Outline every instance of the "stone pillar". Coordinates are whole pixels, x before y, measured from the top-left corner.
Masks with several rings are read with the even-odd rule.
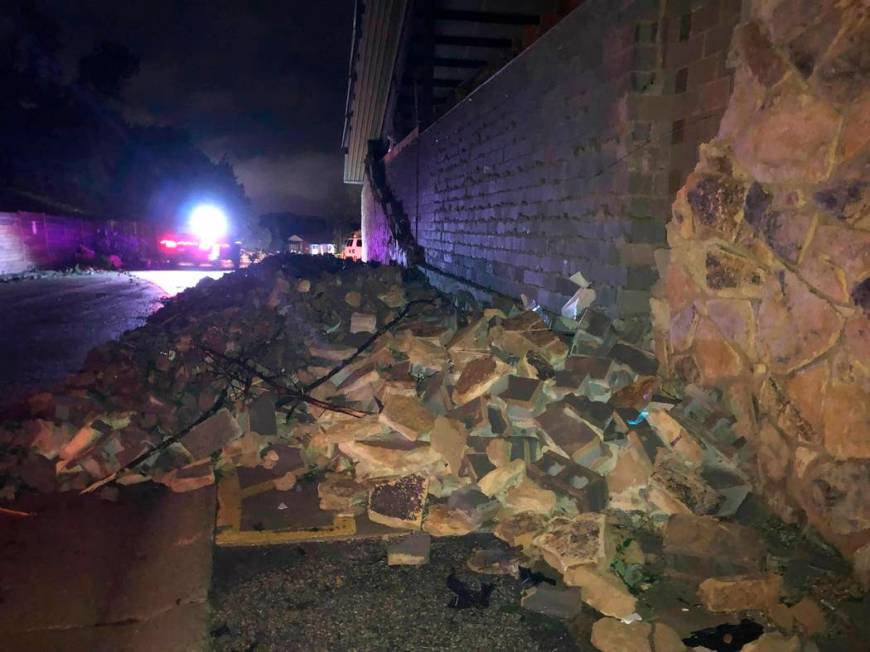
[[[361,195],[361,232],[363,244],[363,261],[374,261],[384,263],[389,263],[389,247],[391,236],[388,222],[383,210],[375,197],[368,174],[364,178]]]
[[[701,160],[678,193],[668,231],[670,262],[651,303],[658,355],[671,374],[704,386],[720,388],[738,419],[744,437],[757,455],[751,460],[759,491],[784,520],[812,524],[847,556],[867,560],[870,541],[870,217],[870,89],[866,64],[870,51],[870,24],[860,2],[753,0],[746,21],[735,30],[729,62],[735,67],[735,85],[716,138],[701,147]]]

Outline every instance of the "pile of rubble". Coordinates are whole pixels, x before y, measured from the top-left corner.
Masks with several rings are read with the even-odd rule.
[[[6,452],[0,471],[3,499],[27,491],[98,490],[108,497],[120,486],[153,480],[181,492],[214,483],[215,473],[239,467],[263,467],[280,492],[316,478],[320,509],[414,532],[389,548],[389,564],[426,563],[429,538],[492,530],[511,550],[479,550],[467,563],[478,573],[521,573],[532,567],[545,570],[550,583],[533,581],[524,599],[525,607],[571,619],[584,603],[602,615],[591,629],[592,643],[602,651],[687,649],[673,621],[658,614],[645,596],[658,582],[650,570],[696,583],[696,600],[708,614],[757,611],[783,633],[768,632],[744,650],[809,650],[791,632],[814,634],[825,628],[825,617],[812,597],[781,603],[782,584],[754,531],[729,521],[751,490],[744,468],[749,454],[710,394],[688,387],[681,401],[661,393],[654,356],[621,340],[610,318],[588,305],[594,296],[578,274],[576,300],[556,319],[511,304],[463,307],[402,270],[295,256],[280,256],[182,293],[139,329],[92,352],[85,367],[60,393],[33,395],[22,418],[5,424],[0,441]]]

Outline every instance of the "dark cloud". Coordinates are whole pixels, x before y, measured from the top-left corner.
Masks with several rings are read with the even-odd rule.
[[[188,129],[198,144],[213,158],[229,157],[258,211],[288,211],[344,216],[358,213],[358,190],[342,186],[340,143],[354,0],[184,0],[89,0],[82,2],[43,0],[39,2],[64,28],[64,60],[72,76],[79,57],[103,39],[125,44],[141,57],[140,71],[124,91],[124,113],[131,121],[179,126]]]

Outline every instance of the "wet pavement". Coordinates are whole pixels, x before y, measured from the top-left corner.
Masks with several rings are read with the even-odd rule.
[[[566,651],[580,649],[562,621],[523,610],[520,606],[520,582],[512,577],[474,574],[466,569],[466,561],[475,549],[499,545],[492,535],[471,535],[463,537],[433,539],[430,564],[420,566],[387,567],[386,541],[374,540],[251,548],[217,548],[215,555],[211,602],[210,648],[217,651],[364,650],[368,651],[445,650],[533,650]],[[474,586],[483,581],[496,584],[489,608],[449,609],[452,594],[445,581],[453,568],[462,580]]]
[[[224,272],[180,271],[161,271],[137,272],[132,275],[105,272],[88,275],[72,275],[23,280],[0,284],[0,379],[0,412],[30,392],[50,387],[81,367],[90,349],[144,323],[145,319],[162,305],[159,300],[198,283],[205,276],[219,275]]]

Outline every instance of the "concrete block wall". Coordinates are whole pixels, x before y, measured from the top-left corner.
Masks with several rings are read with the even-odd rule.
[[[715,53],[713,37],[706,36],[740,0],[711,0],[683,5],[662,0],[588,0],[433,125],[385,159],[388,182],[404,208],[429,266],[513,297],[524,294],[556,312],[575,290],[567,277],[579,270],[595,285],[601,308],[623,317],[648,315],[650,289],[658,277],[656,251],[666,249],[665,225],[677,185],[671,164],[674,121],[682,118],[694,129],[691,118],[703,110],[701,101],[677,100],[671,82],[681,65],[715,57],[715,75],[691,73],[693,98],[714,92],[704,86],[724,73],[725,40]],[[695,40],[688,46],[668,41],[683,12],[697,13]],[[684,141],[701,140],[701,130],[687,131]],[[692,169],[684,160],[680,171]]]

